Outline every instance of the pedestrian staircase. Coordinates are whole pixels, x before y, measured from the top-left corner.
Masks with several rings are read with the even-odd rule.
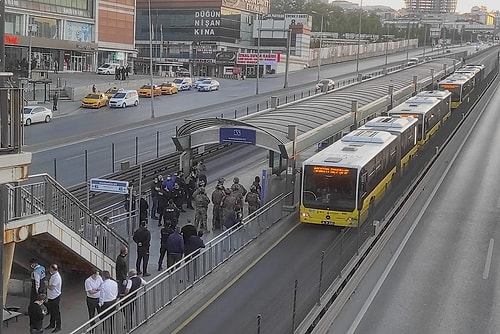
[[[7,185],[8,199],[8,215],[5,227],[4,240],[5,244],[12,242],[18,243],[31,238],[39,246],[34,249],[50,248],[53,257],[69,258],[70,253],[84,259],[88,264],[104,270],[114,271],[114,262],[122,246],[128,246],[127,241],[106,225],[101,218],[96,215],[54,179],[47,174],[41,174],[28,177],[27,181]]]

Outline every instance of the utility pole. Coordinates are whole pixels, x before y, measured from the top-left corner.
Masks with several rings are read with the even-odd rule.
[[[364,1],[360,0],[359,17],[359,21],[358,40],[358,44],[356,60],[356,72],[358,75],[359,71],[359,66],[360,48],[361,32],[362,14],[362,10],[363,2]]]

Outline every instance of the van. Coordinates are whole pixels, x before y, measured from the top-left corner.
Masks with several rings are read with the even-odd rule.
[[[179,91],[186,90],[190,90],[193,86],[193,82],[191,77],[180,77],[174,79],[173,82],[177,86]]]
[[[99,74],[110,75],[115,74],[115,70],[121,66],[120,64],[114,63],[104,63],[97,69],[97,73]]]
[[[109,107],[112,108],[117,108],[119,107],[124,108],[128,106],[138,106],[139,102],[139,98],[138,94],[136,90],[126,90],[122,91],[118,91],[109,101]]]

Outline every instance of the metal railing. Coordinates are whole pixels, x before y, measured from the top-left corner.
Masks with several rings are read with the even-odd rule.
[[[39,174],[28,177],[29,179],[16,185],[8,184],[8,206],[7,229],[9,223],[15,220],[22,219],[35,215],[50,214],[56,218],[111,259],[115,259],[119,253],[121,246],[127,245],[127,241],[114,231],[107,226],[100,217],[96,215],[74,196],[48,174]]]
[[[206,248],[202,249],[200,253],[187,257],[151,280],[147,285],[137,291],[137,295],[124,298],[113,305],[108,313],[101,314],[90,320],[73,331],[72,334],[82,333],[105,334],[112,333],[117,334],[130,332],[142,324],[169,305],[176,298],[183,294],[186,290],[200,282],[200,280],[262,234],[286,215],[282,208],[290,199],[290,193],[280,195],[251,215],[245,218],[242,223],[227,230],[212,240],[206,243]]]

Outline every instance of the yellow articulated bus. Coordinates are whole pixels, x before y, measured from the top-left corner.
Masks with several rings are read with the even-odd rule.
[[[418,149],[417,143],[418,119],[411,117],[396,117],[382,116],[373,119],[364,124],[364,125],[358,129],[367,129],[381,131],[385,131],[397,136],[398,138],[398,143],[397,160],[401,162],[400,166],[402,170],[408,162],[416,153]]]
[[[387,189],[386,185],[390,183],[400,162],[397,158],[398,142],[398,137],[388,132],[360,129],[350,133],[320,152],[303,162],[302,185],[300,199],[300,222],[305,223],[349,227],[356,227],[368,217]]]
[[[438,83],[439,90],[447,90],[451,92],[451,108],[455,109],[460,106],[463,101],[466,101],[469,95],[473,88],[473,84],[472,84],[474,76],[472,73],[467,74],[465,73],[458,74],[454,74]]]
[[[440,105],[441,110],[440,114],[444,115],[442,119],[445,121],[451,116],[451,94],[449,91],[445,90],[443,91],[436,90],[432,91],[422,91],[420,92],[415,96],[420,97],[433,97],[439,99],[441,102],[441,107]]]
[[[434,97],[427,97],[415,96],[392,109],[388,112],[389,116],[409,117],[410,116],[418,119],[418,124],[417,139],[420,146],[423,146],[434,133],[438,131],[442,121],[449,111],[447,110],[443,110],[443,101]]]

